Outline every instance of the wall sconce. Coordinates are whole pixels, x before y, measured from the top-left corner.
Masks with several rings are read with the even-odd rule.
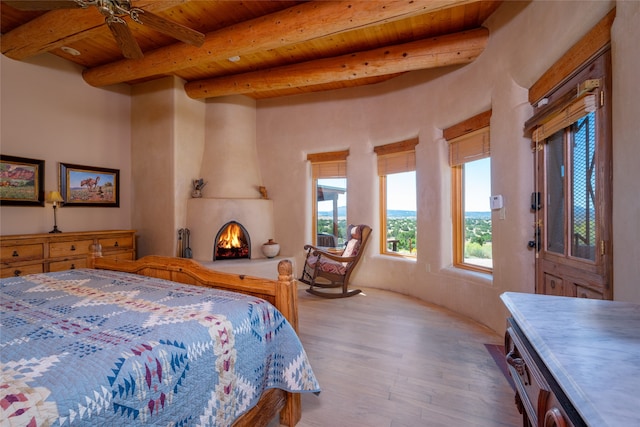
[[[62,231],[57,228],[57,222],[56,211],[58,204],[64,201],[59,191],[51,191],[47,193],[46,202],[48,203],[52,203],[54,212],[54,225],[53,230],[49,233],[59,233]]]

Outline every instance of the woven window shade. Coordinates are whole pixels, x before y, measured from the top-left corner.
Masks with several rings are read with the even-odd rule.
[[[592,112],[596,111],[597,107],[596,94],[588,93],[571,102],[569,105],[556,113],[545,117],[544,122],[540,123],[533,129],[532,136],[532,141],[542,141],[560,130],[570,126],[581,118]]]
[[[408,172],[416,170],[415,151],[415,147],[419,142],[419,138],[413,138],[408,140],[398,142],[374,147],[374,151],[377,155],[378,161],[378,176],[384,176],[390,174]]]
[[[383,176],[391,174],[414,171],[416,170],[415,151],[408,152],[404,152],[385,155],[378,156],[378,175]]]
[[[346,161],[345,160],[341,161],[337,161],[316,163],[312,163],[312,169],[313,179],[343,178],[347,177],[346,176]]]
[[[456,166],[483,158],[490,157],[490,127],[487,126],[448,141],[449,145],[449,150],[450,166]]]
[[[346,178],[346,160],[349,154],[349,150],[342,151],[308,154],[306,159],[312,163],[312,171],[313,179],[344,178]]]

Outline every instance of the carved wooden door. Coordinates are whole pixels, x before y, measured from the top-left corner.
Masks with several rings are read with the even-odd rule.
[[[536,191],[532,197],[532,207],[536,212],[536,293],[604,299],[613,299],[612,281],[611,208],[611,168],[610,83],[609,74],[610,54],[606,52],[586,66],[565,85],[571,88],[566,94],[556,97],[557,105],[550,118],[545,118],[533,134],[536,180]],[[557,131],[548,124],[559,117],[565,121]],[[542,130],[545,125],[552,131],[546,133]],[[563,118],[575,114],[576,120]]]

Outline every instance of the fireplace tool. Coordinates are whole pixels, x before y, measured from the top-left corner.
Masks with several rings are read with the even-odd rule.
[[[184,229],[182,228],[178,230],[178,243],[177,256],[182,258],[183,256],[184,258],[183,247],[183,239]]]
[[[192,258],[192,250],[190,247],[190,231],[187,227],[184,231],[185,235],[185,241],[184,258]]]

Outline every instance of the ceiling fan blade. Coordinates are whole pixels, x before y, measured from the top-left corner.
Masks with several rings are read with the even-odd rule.
[[[172,21],[168,20],[150,12],[137,8],[132,8],[130,12],[132,19],[139,23],[149,26],[155,30],[191,45],[199,47],[204,43],[205,35],[197,31]]]
[[[64,9],[78,8],[83,7],[74,0],[15,0],[13,1],[2,1],[2,3],[10,6],[18,10],[27,11],[47,10]]]
[[[124,57],[130,59],[139,59],[143,57],[143,54],[138,44],[125,21],[118,17],[114,16],[106,18],[105,20],[115,39],[120,47]]]

